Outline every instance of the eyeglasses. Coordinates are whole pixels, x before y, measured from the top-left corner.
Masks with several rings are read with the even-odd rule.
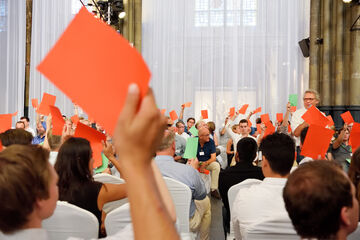
[[[304,101],[311,101],[315,100],[315,98],[303,98]]]

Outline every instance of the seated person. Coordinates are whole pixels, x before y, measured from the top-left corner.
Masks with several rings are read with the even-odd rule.
[[[248,178],[263,180],[264,178],[261,168],[253,165],[253,162],[256,157],[257,151],[257,145],[256,141],[251,138],[245,137],[240,140],[237,145],[237,150],[235,158],[236,160],[236,165],[227,169],[224,171],[220,172],[219,179],[219,190],[223,203],[224,207],[223,212],[223,217],[224,227],[228,233],[230,229],[230,209],[228,199],[228,191],[232,186],[237,184]]]
[[[0,134],[0,138],[3,148],[9,147],[11,145],[15,144],[26,145],[30,145],[32,141],[33,137],[32,134],[27,131],[23,129],[9,129],[4,132]]]
[[[341,169],[332,162],[328,161],[313,161],[301,165],[290,175],[284,189],[283,194],[285,205],[294,227],[298,235],[305,239],[326,239],[345,240],[349,234],[355,230],[358,226],[359,208],[355,187]]]
[[[291,222],[285,208],[284,202],[282,196],[282,192],[294,161],[295,153],[295,144],[292,138],[285,134],[279,133],[275,133],[267,136],[262,140],[260,147],[260,151],[262,151],[262,171],[265,177],[262,183],[251,186],[248,188],[240,189],[233,204],[233,211],[231,215],[235,235],[236,239],[241,239],[240,228],[245,229],[254,224],[265,221],[280,220],[284,222],[288,221],[291,226]]]

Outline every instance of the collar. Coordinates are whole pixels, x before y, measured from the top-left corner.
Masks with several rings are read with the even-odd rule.
[[[174,162],[175,161],[173,157],[168,155],[157,155],[155,158],[155,160],[164,161],[170,161]]]
[[[287,178],[280,178],[266,177],[265,179],[264,177],[263,183],[267,184],[276,185],[285,185],[286,181],[287,183]]]

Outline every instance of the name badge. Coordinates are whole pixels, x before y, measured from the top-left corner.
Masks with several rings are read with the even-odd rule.
[[[204,154],[203,150],[202,152],[199,152],[200,157],[201,156],[205,155]]]

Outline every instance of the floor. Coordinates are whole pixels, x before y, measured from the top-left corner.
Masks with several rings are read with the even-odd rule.
[[[212,197],[210,197],[211,205],[212,220],[210,230],[210,240],[223,240],[225,239],[224,234],[222,222],[222,204],[223,204],[221,200],[216,199]]]

